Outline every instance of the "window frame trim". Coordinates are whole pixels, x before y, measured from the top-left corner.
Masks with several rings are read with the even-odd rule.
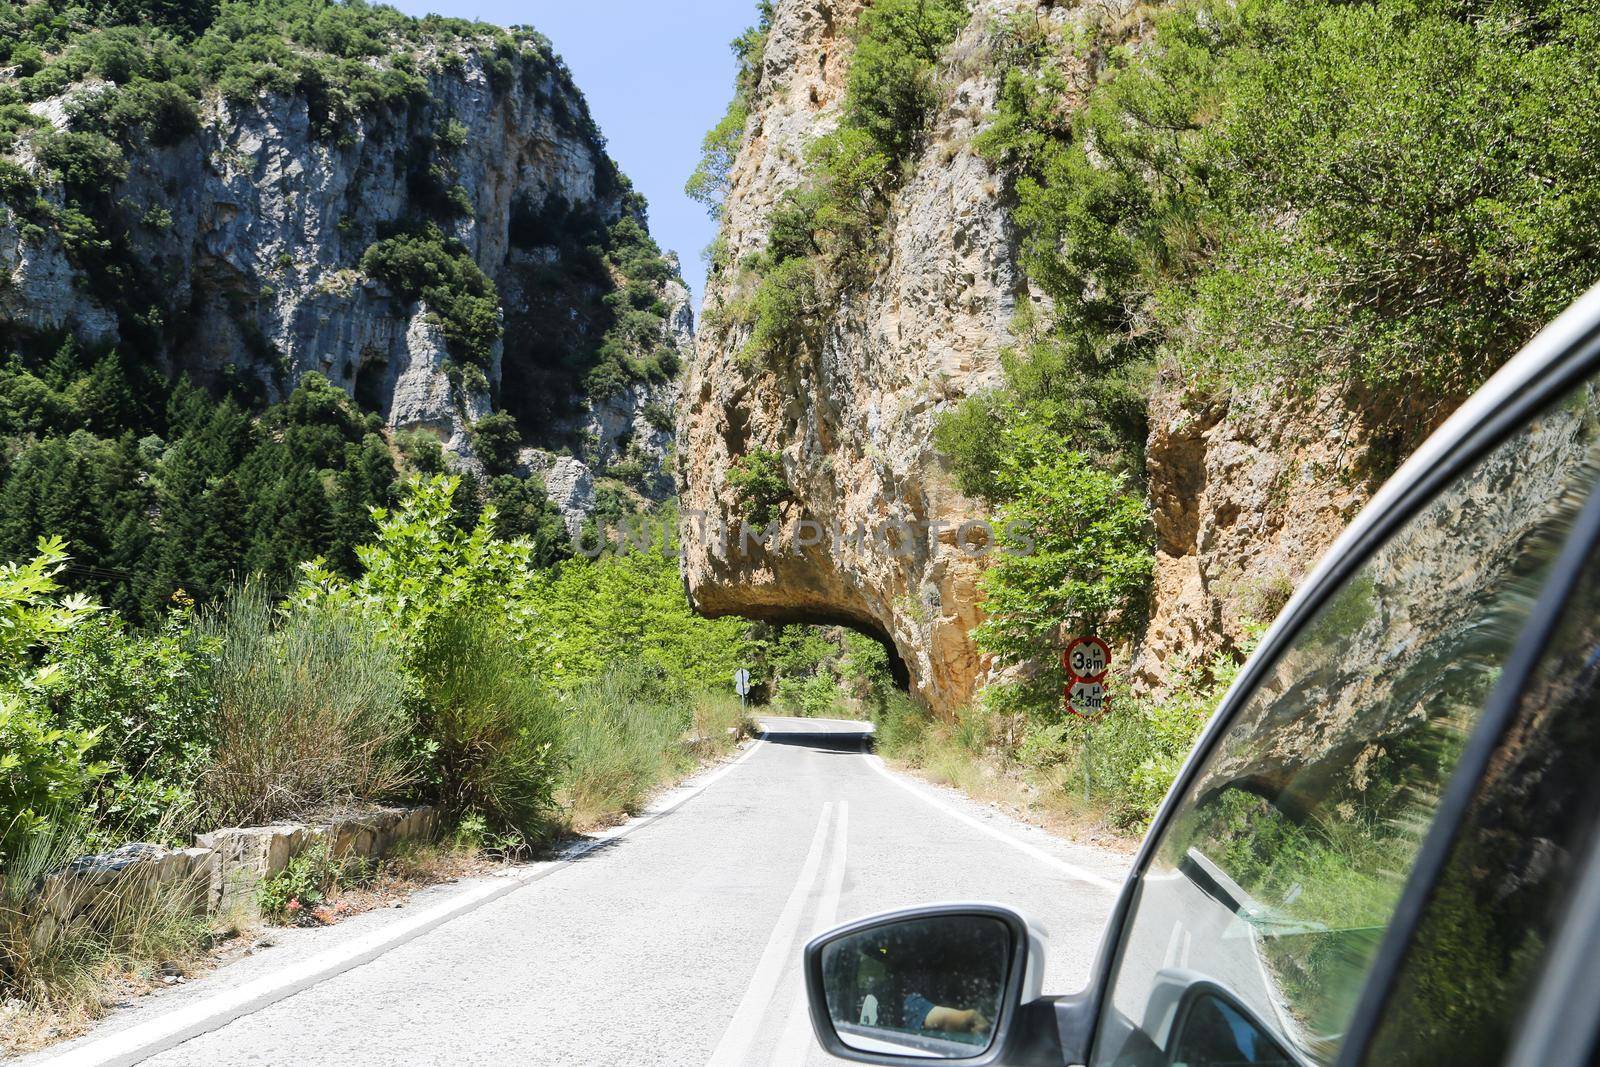
[[[1068,1063],[1091,1063],[1112,977],[1119,965],[1135,891],[1182,797],[1265,676],[1317,612],[1376,551],[1442,491],[1555,400],[1600,369],[1600,286],[1595,286],[1546,327],[1451,416],[1383,486],[1329,550],[1276,619],[1219,704],[1157,810],[1126,877],[1103,933],[1085,990],[1058,1006],[1058,1022]],[[1380,981],[1386,989],[1414,931],[1414,923],[1404,928],[1405,940],[1390,950],[1398,929],[1392,919],[1361,995],[1352,1027],[1368,1013],[1367,1029],[1342,1045],[1336,1067],[1357,1063],[1352,1047],[1364,1058],[1381,1003],[1372,1007],[1371,989]],[[1466,807],[1447,810],[1442,801],[1423,848],[1444,835],[1444,856],[1455,838]],[[1401,896],[1401,904],[1415,894],[1430,895],[1443,861],[1425,872],[1420,851]],[[1468,741],[1468,751],[1477,742],[1486,720],[1480,719]],[[1444,796],[1448,799],[1459,781],[1459,763]],[[1513,657],[1527,636],[1527,625],[1513,647]],[[1560,552],[1564,555],[1574,538],[1570,533]],[[1552,584],[1548,580],[1539,595],[1541,603]]]

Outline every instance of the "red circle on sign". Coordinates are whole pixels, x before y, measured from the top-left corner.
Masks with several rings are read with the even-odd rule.
[[[1111,656],[1108,644],[1098,636],[1087,635],[1074,638],[1063,651],[1061,662],[1072,681],[1091,682],[1100,682],[1105,679],[1109,671]],[[1098,651],[1101,668],[1098,672],[1082,673],[1073,667],[1074,653],[1080,649],[1092,649]]]
[[[1072,691],[1077,683],[1070,683],[1062,687],[1063,706],[1067,712],[1084,720],[1091,722],[1097,719],[1109,709],[1110,695],[1103,696],[1100,710],[1093,712],[1080,711],[1072,702]]]

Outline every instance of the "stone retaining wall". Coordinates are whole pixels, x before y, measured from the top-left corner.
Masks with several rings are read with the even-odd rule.
[[[439,830],[439,817],[434,807],[380,808],[315,824],[294,823],[242,828],[225,828],[196,836],[195,847],[175,850],[145,843],[132,843],[102,854],[80,857],[46,879],[40,893],[44,906],[35,939],[46,943],[61,925],[140,892],[173,892],[189,896],[195,913],[245,919],[259,918],[258,894],[263,881],[284,871],[290,859],[314,843],[326,840],[335,857],[378,860],[403,841],[431,839]]]

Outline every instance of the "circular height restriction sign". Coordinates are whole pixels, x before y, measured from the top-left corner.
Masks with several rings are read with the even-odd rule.
[[[1110,649],[1106,642],[1097,636],[1086,635],[1074,638],[1063,651],[1062,663],[1070,678],[1075,682],[1100,683],[1104,681],[1110,666]]]
[[[1089,682],[1079,680],[1065,686],[1063,692],[1066,710],[1086,720],[1098,717],[1106,708],[1105,685],[1101,682]]]

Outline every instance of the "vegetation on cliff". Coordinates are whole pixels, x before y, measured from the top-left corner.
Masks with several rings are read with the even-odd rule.
[[[1005,75],[997,112],[979,147],[1010,179],[1027,275],[1052,301],[1047,320],[1019,319],[1020,348],[1005,357],[1006,387],[971,398],[943,420],[936,437],[966,491],[1014,510],[1050,507],[1057,491],[1042,475],[1074,449],[1108,472],[1106,493],[1140,500],[1147,397],[1156,367],[1166,366],[1198,390],[1342,388],[1349,403],[1373,410],[1402,451],[1600,275],[1600,257],[1582,225],[1600,188],[1600,169],[1583,146],[1600,133],[1599,87],[1590,62],[1600,25],[1587,6],[1561,2],[1448,4],[1385,0],[1362,4],[1192,1],[1116,17],[1088,15],[1082,28],[1028,10],[992,28]],[[981,649],[1015,657],[1000,637],[1029,617],[1011,605],[1048,603],[1069,593],[1060,576],[1005,563],[986,579],[994,617],[977,634]],[[1043,434],[1060,444],[1036,454],[1037,475],[1009,478],[1011,440]],[[1127,527],[1119,548],[1088,567],[1109,577],[1147,535]],[[1091,597],[1070,596],[1069,615],[1105,621]],[[1043,689],[1034,707],[1048,718],[1054,701]]]
[[[766,250],[730,265],[714,247],[713,270],[738,269],[740,292],[722,307],[707,310],[707,326],[723,330],[738,324],[748,330],[741,357],[757,365],[815,350],[821,327],[843,294],[865,283],[876,260],[890,199],[925,132],[925,125],[936,99],[936,73],[942,52],[971,17],[966,0],[884,0],[864,9],[851,32],[854,48],[839,125],[807,146],[804,184],[785,193],[773,210]],[[706,140],[706,155],[690,186],[692,192],[709,190],[715,207],[725,186],[730,128],[719,125]],[[759,64],[743,63],[728,123],[746,108],[759,87]],[[742,38],[735,45],[736,55],[759,58],[762,51]],[[763,8],[762,33],[771,10]]]

